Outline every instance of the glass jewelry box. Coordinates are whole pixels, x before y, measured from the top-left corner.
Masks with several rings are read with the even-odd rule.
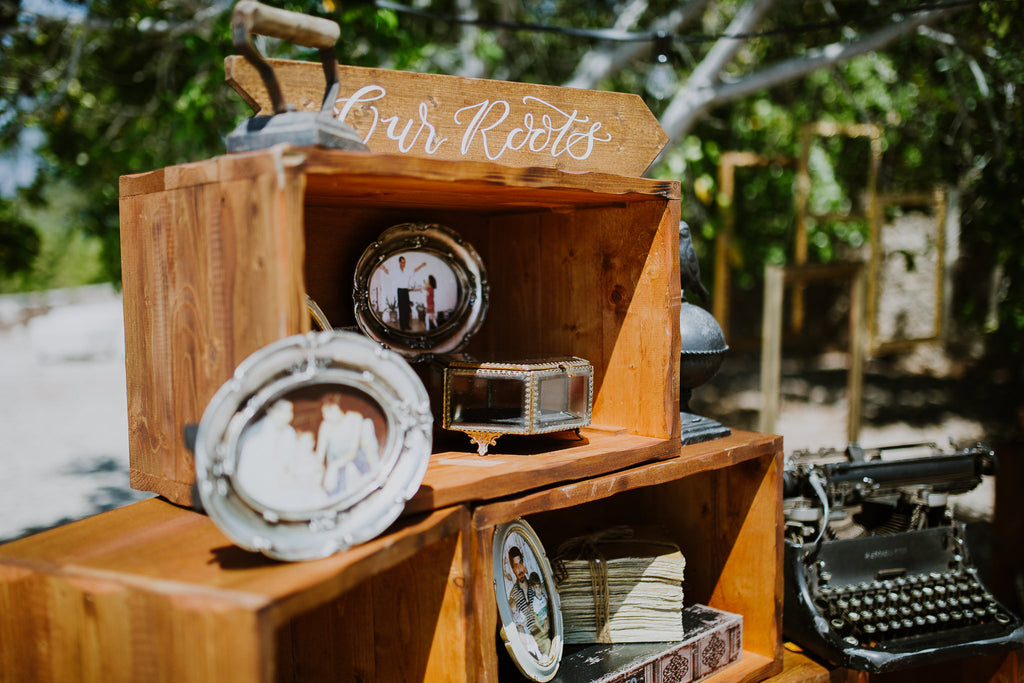
[[[561,356],[532,359],[508,360],[481,360],[462,357],[449,357],[441,360],[443,379],[442,428],[466,433],[476,445],[480,455],[486,455],[489,447],[503,434],[532,435],[579,429],[590,424],[593,392],[593,369],[589,361],[573,356]]]

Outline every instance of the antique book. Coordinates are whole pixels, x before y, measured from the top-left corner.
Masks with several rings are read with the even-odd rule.
[[[694,683],[742,658],[742,616],[695,604],[682,610],[682,621],[686,636],[677,643],[632,643],[591,645],[564,655],[557,675],[552,679],[552,683]]]
[[[554,565],[563,618],[566,644],[680,641],[684,635],[681,617],[683,606],[683,580],[685,560],[677,545],[654,533],[638,532],[622,526],[600,534],[572,539],[560,546]]]

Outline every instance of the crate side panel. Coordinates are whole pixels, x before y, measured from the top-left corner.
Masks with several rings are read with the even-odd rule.
[[[170,293],[168,263],[163,256],[169,252],[173,232],[170,208],[163,193],[120,198],[120,215],[123,303],[125,321],[127,400],[132,487],[180,498],[181,490],[175,483],[176,460],[170,456],[174,441],[172,396],[166,385],[171,375],[172,359],[168,317]]]
[[[674,438],[679,436],[678,396],[679,330],[678,203],[651,202],[635,204],[616,212],[605,211],[601,215],[604,259],[602,265],[603,325],[607,370],[595,394],[594,424],[619,424],[639,434],[661,438]]]
[[[388,616],[374,621],[376,673],[378,680],[411,681],[463,681],[467,679],[466,660],[469,649],[465,619],[465,588],[467,581],[463,568],[462,535],[448,537],[422,550],[409,560],[372,578],[375,614]]]
[[[290,227],[301,221],[300,180],[289,176],[284,187],[276,174],[262,174],[221,183],[191,185],[153,195],[121,200],[131,215],[124,238],[126,355],[135,359],[128,364],[130,443],[134,486],[159,493],[180,504],[190,504],[195,462],[183,439],[184,426],[198,423],[211,397],[230,376],[239,362],[257,349],[277,339],[302,330],[305,323],[302,277],[302,235]]]
[[[467,658],[470,649],[467,639],[468,586],[463,533],[457,533],[428,544],[408,559],[367,579],[333,600],[291,619],[276,631],[277,663],[276,680],[282,683],[329,680],[380,680],[465,681],[471,678]]]
[[[374,665],[374,637],[375,619],[372,596],[367,584],[361,584],[334,600],[318,607],[284,624],[276,634],[277,650],[275,680],[279,683],[296,683],[331,680],[349,680],[364,681],[377,680]]]
[[[0,567],[0,619],[8,626],[17,619],[17,639],[5,638],[0,650],[11,650],[0,657],[0,680],[32,680],[47,681],[86,680],[116,683],[189,680],[253,681],[267,680],[269,649],[260,646],[259,631],[253,613],[213,601],[209,596],[161,595],[102,576],[36,571],[11,583],[6,567]]]
[[[669,486],[656,488],[650,501],[638,501],[654,506],[677,537],[687,561],[685,586],[687,601],[694,600],[726,611],[744,614],[744,648],[774,660],[781,657],[782,541],[780,456],[770,455],[689,477]]]

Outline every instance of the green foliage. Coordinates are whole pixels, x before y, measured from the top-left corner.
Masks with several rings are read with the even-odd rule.
[[[11,293],[78,286],[110,280],[109,275],[101,261],[101,242],[68,222],[67,216],[83,211],[82,198],[69,186],[59,184],[50,188],[47,193],[52,196],[52,202],[28,201],[23,197],[15,201],[0,201],[0,264],[0,293]],[[11,227],[20,225],[21,229],[12,235]]]
[[[654,175],[683,181],[683,216],[695,229],[698,250],[707,259],[727,208],[735,214],[736,235],[731,259],[739,288],[755,288],[765,262],[783,263],[793,258],[794,178],[803,125],[817,121],[876,123],[885,127],[878,189],[888,193],[929,191],[937,185],[957,185],[962,193],[964,272],[991,272],[998,264],[1009,276],[999,313],[999,336],[1008,349],[1019,350],[1024,321],[1024,233],[1021,229],[1024,133],[1020,88],[1024,80],[1020,0],[982,0],[927,31],[918,32],[888,47],[714,109],[664,156]],[[106,277],[119,277],[117,177],[223,153],[223,136],[251,112],[223,80],[223,58],[235,52],[229,38],[230,1],[166,0],[160,2],[92,0],[73,19],[20,15],[4,2],[0,22],[0,152],[13,146],[26,126],[44,133],[40,179],[4,216],[22,214],[21,222],[5,223],[4,250],[22,266],[47,248],[45,234],[33,248],[24,217],[31,200],[61,204],[59,194],[42,191],[60,181],[74,188],[82,207],[66,209],[60,222],[66,234],[100,239]],[[297,0],[276,5],[337,20],[342,30],[336,53],[342,63],[416,71],[456,73],[477,59],[487,77],[556,84],[566,81],[594,41],[550,32],[468,28],[446,19],[400,15],[368,3]],[[876,28],[892,17],[876,17],[886,6],[870,3],[780,3],[766,16],[759,29],[768,31],[806,25],[805,32],[750,39],[722,77],[732,78]],[[809,159],[814,170],[810,201],[816,211],[861,210],[869,150],[863,139],[816,139]],[[490,0],[471,4],[481,20],[579,28],[613,27],[624,4],[613,0]],[[828,262],[861,247],[868,232],[862,220],[816,220],[807,225],[813,259]],[[985,317],[989,285],[983,278],[963,277],[957,284],[957,309],[963,319],[977,324]],[[657,116],[667,104],[644,93],[643,81],[651,59],[642,55],[601,86],[643,95]],[[754,152],[771,163],[736,170],[736,196],[727,199],[718,185],[721,155],[734,150]],[[744,0],[716,0],[690,32],[723,32]],[[711,43],[677,43],[680,79],[699,63]],[[259,42],[267,56],[316,60],[312,51],[270,39]],[[651,0],[636,26],[644,28],[680,5],[676,0]],[[461,12],[455,0],[434,0],[411,4],[442,17]]]
[[[0,200],[0,277],[8,277],[24,273],[30,269],[40,250],[40,237],[35,226],[25,220],[15,212],[11,202]]]

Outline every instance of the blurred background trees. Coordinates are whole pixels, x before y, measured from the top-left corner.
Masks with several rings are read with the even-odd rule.
[[[731,257],[738,289],[754,297],[764,262],[784,263],[792,260],[794,169],[803,124],[816,121],[876,123],[884,127],[883,160],[878,183],[880,192],[927,192],[940,185],[958,190],[963,239],[954,307],[959,326],[975,335],[987,334],[990,352],[1018,354],[1024,322],[1024,195],[1021,87],[1024,75],[1020,0],[989,0],[899,4],[854,0],[452,0],[269,3],[337,20],[343,30],[337,48],[340,63],[616,90],[641,94],[673,138],[648,175],[682,181],[684,219],[691,223],[709,281],[711,248],[723,215],[716,171],[723,152],[743,149],[777,161],[745,175],[731,207],[742,226]],[[229,36],[230,1],[120,1],[0,0],[0,293],[119,279],[118,176],[224,153],[223,136],[251,112],[223,81],[223,58],[234,52]],[[816,202],[841,208],[859,201],[867,157],[856,145],[821,140],[812,156]],[[812,258],[826,263],[863,244],[867,227],[852,220],[811,231]],[[316,60],[314,52],[266,39],[259,46],[269,56]]]

